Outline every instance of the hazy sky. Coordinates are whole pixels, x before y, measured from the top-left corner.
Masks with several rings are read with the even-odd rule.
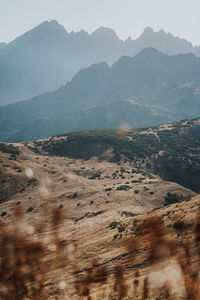
[[[200,0],[0,0],[0,42],[6,42],[11,40],[45,20],[55,19],[65,27],[67,31],[84,29],[90,33],[100,26],[112,27],[123,40],[130,36],[134,38],[140,35],[145,26],[151,26],[157,31],[161,29],[187,39],[191,41],[194,45],[200,45]]]

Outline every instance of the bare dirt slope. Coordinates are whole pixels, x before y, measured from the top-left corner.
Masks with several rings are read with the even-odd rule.
[[[33,209],[32,214],[41,210],[43,204],[40,199],[46,192],[50,198],[50,202],[57,207],[62,206],[66,213],[66,218],[73,221],[78,221],[79,218],[85,218],[90,219],[96,215],[101,215],[101,219],[106,217],[111,214],[117,218],[122,215],[128,217],[149,212],[170,203],[170,195],[172,200],[176,202],[195,195],[194,192],[175,183],[164,181],[158,176],[134,169],[129,163],[110,163],[106,161],[99,162],[95,157],[88,160],[74,159],[45,155],[36,154],[32,151],[22,144],[18,144],[21,153],[13,160],[9,153],[0,153],[0,158],[2,165],[1,174],[1,212],[6,209],[8,216],[11,209],[21,202],[27,210],[31,206]]]
[[[170,292],[174,295],[172,299],[186,299],[189,287],[187,282],[192,282],[192,272],[184,265],[185,259],[194,271],[198,274],[197,262],[198,254],[196,247],[195,227],[199,206],[200,197],[190,190],[175,183],[164,181],[157,175],[141,172],[136,172],[130,163],[121,163],[99,162],[96,157],[89,160],[72,159],[35,153],[23,144],[16,144],[21,153],[12,158],[10,153],[0,153],[0,158],[2,165],[1,191],[7,195],[1,198],[0,210],[2,226],[6,231],[9,225],[17,237],[20,231],[25,232],[25,237],[21,240],[40,241],[46,250],[42,252],[40,260],[44,256],[48,266],[45,272],[45,280],[42,285],[44,291],[40,299],[155,299],[160,292],[159,288],[164,285],[167,291],[166,281],[170,286]],[[55,207],[63,216],[61,226],[57,227],[51,225],[50,210]],[[22,206],[25,212],[24,219],[16,221],[15,210]],[[190,245],[187,256],[185,245]],[[1,295],[6,295],[5,290],[1,291]],[[158,299],[167,299],[165,295]],[[179,256],[180,252],[182,257],[182,264]],[[148,298],[144,295],[148,292]],[[33,268],[38,268],[39,264]]]

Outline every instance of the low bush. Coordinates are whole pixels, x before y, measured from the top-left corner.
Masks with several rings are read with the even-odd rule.
[[[111,188],[106,188],[105,191],[111,191],[113,189]]]
[[[92,175],[87,179],[93,180],[97,178],[100,178],[101,176],[101,174],[100,173],[96,173]]]
[[[125,231],[126,227],[125,225],[121,224],[120,225],[118,228],[118,231],[119,233]]]
[[[26,211],[28,213],[33,211],[33,207],[29,207]]]
[[[128,190],[132,188],[128,185],[121,185],[117,187],[116,190]]]
[[[0,150],[1,152],[10,154],[15,155],[19,155],[20,153],[19,149],[17,147],[10,144],[0,143]]]
[[[7,215],[7,212],[5,211],[1,213],[2,218],[3,217]]]
[[[112,229],[118,228],[117,227],[119,223],[117,222],[113,222],[109,224],[109,228]]]

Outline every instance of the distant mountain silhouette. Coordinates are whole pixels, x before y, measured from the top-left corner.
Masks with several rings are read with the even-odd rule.
[[[36,139],[69,131],[85,129],[99,129],[120,127],[125,123],[132,127],[145,126],[152,126],[163,123],[189,118],[194,118],[200,116],[200,59],[193,54],[182,54],[169,56],[160,52],[153,48],[145,48],[138,54],[132,58],[126,56],[122,57],[115,63],[111,67],[106,63],[95,64],[78,72],[71,81],[54,92],[43,94],[32,99],[3,107],[0,107],[0,139],[12,142]]]
[[[131,40],[131,39],[126,40],[126,46],[129,52],[127,52],[128,55],[132,55],[133,48],[136,53],[140,51],[144,48],[149,47],[153,47],[164,53],[170,54],[189,53],[193,53],[197,55],[198,56],[200,56],[200,47],[193,47],[192,43],[191,43],[184,39],[180,39],[179,37],[175,37],[170,33],[165,33],[164,29],[159,31],[160,32],[156,32],[150,27],[146,27],[142,34],[139,38],[135,40]]]
[[[134,56],[146,47],[153,47],[164,53],[172,54],[185,53],[190,52],[200,56],[200,47],[193,47],[192,44],[183,39],[178,38],[166,33],[162,30],[158,32],[154,32],[150,27],[147,27],[139,38],[133,40],[129,38],[125,41],[120,40],[113,29],[101,27],[95,31],[90,35],[84,30],[68,33],[56,20],[48,22],[46,21],[7,44],[0,44],[0,105],[4,105],[27,99],[45,92],[55,90],[68,81],[80,70],[93,64],[105,61],[109,64],[111,64],[118,60],[122,55]]]

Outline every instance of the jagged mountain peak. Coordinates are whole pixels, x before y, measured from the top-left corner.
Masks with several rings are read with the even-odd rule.
[[[143,38],[141,39],[151,39],[156,37],[156,36],[160,38],[164,38],[168,36],[169,36],[168,32],[167,34],[163,29],[158,30],[160,31],[156,31],[151,27],[149,26],[145,28],[143,32],[139,38],[139,39]],[[170,35],[172,37],[173,39],[173,35]]]
[[[163,35],[164,33],[166,36],[166,32],[162,29],[161,28],[158,32],[158,33]]]
[[[101,26],[102,27],[100,27],[91,34],[91,37],[95,37],[99,38],[106,37],[110,39],[111,38],[119,39],[119,38],[114,30],[110,28]]]
[[[193,53],[200,57],[200,47],[193,47],[191,43],[167,33],[163,30],[157,32],[150,27],[146,27],[141,36],[136,39],[129,38],[125,42],[119,38],[113,29],[101,26],[91,34],[83,30],[76,32],[67,32],[66,29],[55,20],[49,20],[42,23],[30,30],[13,41],[5,45],[0,44],[0,61],[5,67],[0,69],[0,105],[7,104],[21,100],[29,99],[39,94],[57,89],[68,81],[72,79],[77,72],[94,64],[105,60],[110,66],[122,56],[128,56],[132,57],[136,55],[143,49],[149,47],[153,47],[164,53],[170,54],[189,53]],[[27,77],[27,69],[29,75]]]
[[[39,24],[39,25],[28,31],[14,40],[9,44],[12,44],[18,42],[22,40],[30,40],[32,43],[32,39],[34,38],[39,39],[41,38],[42,39],[48,36],[52,36],[50,37],[61,35],[65,37],[67,34],[67,32],[64,26],[60,25],[56,20],[52,20],[50,21],[45,21]]]
[[[154,55],[155,56],[164,55],[164,54],[155,48],[153,47],[148,47],[144,48],[141,52],[136,55],[139,56],[150,56]]]
[[[65,27],[60,24],[55,20],[51,20],[49,21],[45,21],[38,25],[37,27],[33,28],[33,30],[38,30],[36,31],[43,30],[50,31],[61,32],[66,34],[67,32],[65,28]]]
[[[70,36],[73,38],[88,38],[89,37],[89,33],[88,32],[84,30],[79,30],[81,31],[76,32],[72,30],[70,33]]]
[[[142,35],[151,34],[155,33],[155,32],[152,27],[149,26],[145,27],[145,28],[142,34]]]

